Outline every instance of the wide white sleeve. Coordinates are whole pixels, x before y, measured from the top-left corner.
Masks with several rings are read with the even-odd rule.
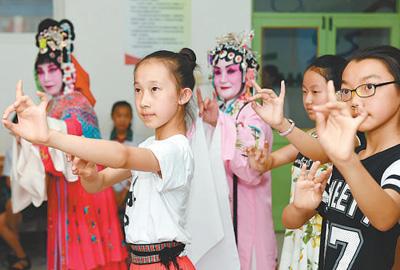
[[[32,203],[33,205],[37,207],[41,205],[43,201],[47,200],[46,181],[45,183],[46,172],[41,157],[39,148],[31,143],[22,138],[19,145],[14,138],[13,143],[12,157],[11,176],[11,198],[13,210],[14,213],[21,211]],[[49,153],[53,162],[55,169],[63,173],[67,181],[75,181],[79,178],[73,174],[71,168],[72,164],[67,161],[66,154],[59,150],[49,148]],[[49,128],[55,129],[66,134],[66,125],[64,121],[59,120],[47,117]]]
[[[47,200],[45,177],[45,170],[40,155],[39,148],[22,139],[18,145],[15,139],[13,141],[12,163],[11,172],[11,197],[13,212],[16,213],[21,211],[32,203],[37,207],[45,200]]]
[[[156,185],[159,192],[162,192],[179,188],[185,186],[192,177],[194,169],[194,164],[193,155],[189,144],[186,138],[177,136],[175,137],[160,141],[156,141],[147,147],[153,152],[160,165],[161,177]]]
[[[72,173],[72,163],[67,160],[67,156],[66,153],[65,153],[60,150],[53,148],[49,147],[48,150],[53,163],[55,169],[63,174],[67,181],[72,182],[74,182],[78,180],[78,176]],[[50,128],[65,134],[67,133],[67,127],[65,121],[60,120],[49,117],[47,117],[47,120],[49,128]]]
[[[195,169],[192,182],[187,212],[188,213],[187,226],[192,238],[191,244],[187,247],[189,259],[196,265],[196,269],[207,270],[221,269],[240,270],[240,265],[233,228],[229,202],[229,190],[225,172],[223,160],[221,158],[221,129],[218,127],[213,130],[215,139],[211,143],[207,142],[206,133],[207,128],[199,117],[197,118],[195,131],[190,140],[195,162]],[[208,213],[206,219],[204,213]]]

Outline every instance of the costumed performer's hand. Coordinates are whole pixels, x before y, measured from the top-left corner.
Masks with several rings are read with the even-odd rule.
[[[48,142],[50,135],[49,129],[47,124],[46,111],[48,103],[46,95],[41,92],[37,92],[37,94],[41,100],[39,105],[36,105],[29,96],[25,95],[23,91],[22,81],[21,80],[17,82],[16,91],[16,99],[14,103],[7,107],[3,114],[3,120],[2,118],[3,125],[11,131],[14,135],[19,136],[35,144],[45,144]],[[18,123],[13,123],[8,119],[11,113],[17,113]]]
[[[270,170],[271,169],[272,161],[269,151],[269,143],[265,141],[264,146],[262,149],[256,148],[258,147],[253,146],[246,148],[246,153],[248,157],[248,162],[251,168],[261,173],[263,173]]]
[[[207,97],[207,98],[203,100],[202,96],[201,91],[198,87],[196,91],[199,111],[199,115],[203,120],[205,122],[215,127],[217,124],[219,112],[219,108],[215,92],[213,92],[213,98],[211,99]]]
[[[285,94],[285,85],[284,81],[281,81],[281,89],[279,97],[272,89],[263,89],[253,80],[253,86],[256,90],[256,94],[248,98],[248,101],[252,102],[252,107],[257,114],[268,124],[273,128],[277,130],[282,130],[281,126],[284,125],[285,120],[283,111]],[[261,104],[256,100],[262,100]]]

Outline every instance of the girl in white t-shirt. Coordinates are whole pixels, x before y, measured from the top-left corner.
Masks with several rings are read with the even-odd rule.
[[[132,180],[127,202],[127,207],[124,220],[126,240],[130,247],[131,257],[131,270],[144,269],[195,269],[192,263],[184,254],[185,245],[191,241],[186,225],[188,199],[194,167],[193,155],[188,140],[185,135],[192,118],[191,112],[192,92],[195,82],[193,71],[196,65],[196,57],[193,51],[185,48],[178,53],[167,51],[158,51],[143,58],[136,66],[134,73],[135,103],[138,114],[146,126],[155,129],[155,136],[150,137],[138,147],[134,147],[110,141],[85,138],[61,133],[48,128],[46,118],[47,99],[43,94],[39,94],[42,103],[35,105],[28,96],[23,94],[21,81],[17,84],[16,101],[7,108],[3,116],[3,124],[14,133],[36,144],[40,144],[59,149],[74,156],[74,172],[79,175],[83,186],[89,192],[97,192],[131,176]],[[20,120],[18,124],[11,123],[8,119],[9,113],[16,111]],[[109,168],[97,172],[95,163]]]

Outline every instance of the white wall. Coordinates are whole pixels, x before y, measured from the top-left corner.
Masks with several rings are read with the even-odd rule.
[[[18,37],[8,34],[1,34],[0,37],[0,109],[1,116],[5,108],[15,99],[15,87],[17,80],[22,79],[24,82],[25,92],[31,95],[35,94],[35,89],[33,75],[33,65],[37,51],[34,45],[34,34],[30,34],[18,35]],[[0,129],[0,154],[4,153],[11,143],[11,138],[7,130],[1,126]]]
[[[123,24],[124,18],[124,0],[115,1],[103,0],[65,0],[64,16],[74,23],[76,33],[75,48],[75,54],[83,67],[91,74],[91,88],[97,100],[96,109],[100,122],[101,131],[104,137],[108,137],[112,125],[110,117],[110,110],[113,103],[118,100],[128,100],[133,105],[132,71],[134,67],[124,65],[124,40],[125,29]],[[208,79],[209,71],[207,65],[207,50],[215,46],[215,37],[230,31],[238,31],[249,30],[251,26],[251,0],[192,0],[192,33],[191,44],[186,44],[196,52],[199,64],[203,73],[202,88],[210,91]],[[33,64],[37,51],[34,45],[34,34],[29,34],[13,36],[0,34],[0,110],[4,112],[5,108],[13,99],[15,84],[18,79],[24,79],[26,91],[31,96],[34,92],[33,71]],[[3,153],[10,143],[10,137],[5,129],[0,128],[0,153]],[[141,137],[147,137],[152,131],[146,129],[136,117],[134,123],[134,133]]]

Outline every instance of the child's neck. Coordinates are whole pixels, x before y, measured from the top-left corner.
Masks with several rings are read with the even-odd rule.
[[[365,132],[366,138],[366,149],[360,153],[360,157],[363,159],[383,151],[400,143],[400,128],[396,122],[389,122],[371,131]]]
[[[127,135],[127,131],[125,130],[116,130],[116,137],[117,141],[122,142],[124,142],[126,139]]]
[[[169,122],[164,125],[155,129],[155,136],[156,140],[163,140],[168,138],[172,136],[180,134],[186,136],[186,125],[184,120],[178,121],[175,119],[171,119]]]

